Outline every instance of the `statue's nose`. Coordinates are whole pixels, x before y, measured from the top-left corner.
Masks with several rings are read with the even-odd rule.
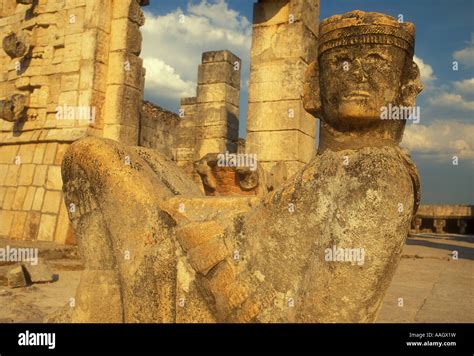
[[[353,61],[353,73],[356,78],[362,82],[366,82],[367,80],[367,76],[368,76],[362,65],[361,61],[357,58]]]

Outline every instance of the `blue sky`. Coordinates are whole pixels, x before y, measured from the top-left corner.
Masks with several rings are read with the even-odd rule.
[[[320,0],[321,18],[356,9],[386,13],[395,17],[401,14],[406,21],[415,23],[417,31],[415,56],[422,73],[425,89],[418,98],[417,103],[421,108],[421,124],[408,123],[403,146],[409,148],[420,172],[422,183],[422,202],[430,204],[441,203],[453,203],[474,204],[474,4],[474,0]],[[245,119],[247,108],[247,92],[245,84],[248,78],[249,54],[253,0],[152,0],[150,6],[145,7],[147,22],[143,28],[144,40],[142,55],[147,69],[145,98],[176,112],[179,107],[179,97],[194,95],[198,67],[202,51],[228,49],[240,56],[243,64],[242,76],[240,137],[245,137]],[[179,23],[178,14],[185,14],[185,23]],[[460,69],[453,72],[453,63],[456,59]],[[453,156],[459,157],[458,165],[453,165]]]

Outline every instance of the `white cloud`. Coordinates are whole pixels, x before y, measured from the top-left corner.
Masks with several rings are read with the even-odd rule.
[[[425,62],[421,58],[414,56],[414,60],[420,68],[420,73],[425,90],[422,94],[424,94],[423,104],[421,105],[422,119],[424,123],[437,121],[449,118],[451,122],[468,123],[472,124],[472,118],[474,114],[474,78],[451,82],[441,85],[437,82],[437,78],[434,73],[432,66]]]
[[[468,115],[474,115],[468,112],[474,111],[474,78],[451,82],[447,85],[439,86],[435,84],[436,79],[432,66],[425,62],[420,58],[414,55],[414,60],[417,64],[419,68],[422,81],[429,96],[427,97],[428,107],[422,109],[423,113],[428,113],[428,116],[424,115],[425,119],[441,119],[448,115],[452,120],[454,114],[457,118]],[[462,119],[460,121],[466,121]]]
[[[460,162],[465,161],[474,164],[474,125],[465,123],[453,122],[435,122],[429,125],[415,125],[417,124],[408,125],[403,140],[402,145],[407,148],[413,153],[417,153],[421,157],[438,161],[451,161],[454,155],[459,157]]]
[[[436,79],[437,79],[435,75],[434,74],[432,66],[426,63],[420,58],[415,55],[413,59],[414,61],[418,66],[420,70],[421,79],[423,84],[428,85],[429,85]]]
[[[205,0],[198,4],[189,6],[188,9],[189,13],[201,17],[205,17],[211,19],[213,23],[219,27],[224,28],[231,29],[235,31],[242,32],[248,31],[250,23],[245,17],[239,16],[238,12],[228,8],[228,6],[224,0],[219,0],[214,3],[209,3]]]
[[[195,83],[191,81],[186,81],[181,78],[179,74],[176,73],[174,68],[168,65],[161,60],[156,58],[144,57],[144,65],[147,69],[146,74],[146,84],[148,89],[156,91],[162,96],[168,98],[174,98],[178,96],[195,96]]]
[[[474,33],[471,33],[471,39],[467,47],[461,50],[455,51],[453,54],[453,58],[461,63],[467,67],[474,67]]]
[[[474,111],[474,101],[470,101],[464,98],[461,94],[447,92],[443,92],[437,96],[427,99],[433,106],[450,108],[454,110],[459,109],[466,111]]]
[[[474,76],[473,78],[467,79],[461,81],[457,81],[453,83],[455,89],[461,93],[466,97],[474,99]]]
[[[451,82],[449,85],[445,85],[440,87],[434,84],[436,79],[432,66],[424,62],[421,58],[414,56],[414,60],[417,64],[419,68],[422,81],[430,96],[428,98],[428,103],[434,107],[439,108],[445,108],[453,112],[458,112],[474,111],[474,78]]]
[[[141,56],[145,59],[144,64],[147,70],[145,81],[145,87],[146,95],[155,99],[166,98],[173,98],[177,107],[180,97],[194,95],[194,90],[189,89],[196,86],[198,66],[201,62],[202,52],[228,49],[242,59],[242,75],[244,80],[248,74],[251,38],[251,25],[248,19],[229,7],[225,0],[218,0],[212,1],[202,0],[199,4],[189,2],[185,11],[179,8],[165,15],[157,16],[149,12],[145,11],[146,22],[142,29],[143,39],[143,48]]]

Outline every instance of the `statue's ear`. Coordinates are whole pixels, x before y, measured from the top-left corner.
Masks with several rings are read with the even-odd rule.
[[[309,65],[306,70],[304,82],[303,105],[305,110],[314,116],[319,118],[321,115],[321,103],[319,83],[319,72],[318,65],[317,61],[312,61]]]
[[[415,106],[416,100],[416,96],[423,90],[423,86],[421,82],[420,71],[417,65],[413,60],[411,63],[407,65],[404,75],[402,83],[401,92],[401,104],[404,106]]]

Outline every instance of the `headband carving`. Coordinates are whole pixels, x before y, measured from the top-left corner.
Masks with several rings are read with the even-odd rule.
[[[319,42],[319,57],[326,51],[333,48],[355,44],[369,44],[367,43],[392,45],[404,49],[411,57],[414,53],[415,37],[415,26],[411,23],[401,23],[391,16],[376,13],[357,11],[353,11],[346,14],[333,16],[321,22],[319,31],[320,35]]]

